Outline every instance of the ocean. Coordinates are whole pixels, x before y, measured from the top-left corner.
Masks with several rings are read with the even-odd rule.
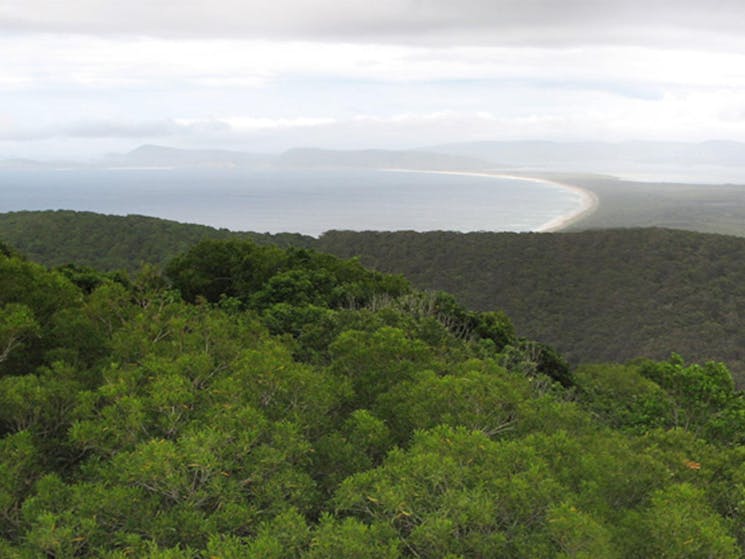
[[[367,170],[261,171],[237,169],[139,169],[9,170],[0,170],[0,211],[66,209],[120,215],[137,214],[242,231],[271,232],[295,232],[316,236],[327,230],[400,230],[509,231],[520,232],[536,230],[548,222],[582,208],[581,194],[555,185],[512,179],[444,174]]]

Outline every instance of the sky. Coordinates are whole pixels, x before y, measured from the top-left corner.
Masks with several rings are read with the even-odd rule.
[[[189,148],[221,148],[270,153],[303,146],[343,149],[422,147],[451,142],[497,140],[606,141],[647,140],[684,141],[745,140],[745,1],[737,0],[281,0],[0,0],[0,158],[93,159],[112,152],[126,152],[144,143]]]

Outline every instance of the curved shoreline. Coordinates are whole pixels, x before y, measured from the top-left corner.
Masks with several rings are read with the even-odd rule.
[[[398,172],[412,172],[463,176],[486,177],[520,180],[543,184],[568,190],[579,195],[581,204],[580,208],[551,219],[531,231],[535,232],[557,232],[562,230],[590,215],[597,209],[599,202],[597,195],[588,189],[579,186],[543,178],[523,176],[510,174],[468,171],[450,171],[406,169],[388,168],[380,170]]]

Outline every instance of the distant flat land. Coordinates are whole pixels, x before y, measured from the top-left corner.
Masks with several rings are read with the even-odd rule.
[[[565,231],[577,231],[593,229],[643,227],[660,227],[741,236],[745,236],[745,185],[726,184],[722,185],[703,185],[676,183],[635,182],[594,175],[537,173],[533,175],[561,181],[585,188],[595,193],[599,200],[599,206],[595,212],[571,224]]]

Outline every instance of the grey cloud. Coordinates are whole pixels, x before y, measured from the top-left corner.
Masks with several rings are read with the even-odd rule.
[[[42,130],[26,128],[11,127],[0,128],[0,141],[24,142],[28,142],[47,139],[53,137],[53,134]]]
[[[73,0],[63,3],[56,0],[4,0],[0,6],[0,30],[20,32],[51,32],[97,34],[129,34],[174,37],[223,37],[334,40],[361,42],[420,42],[498,44],[656,43],[698,47],[685,41],[694,33],[712,43],[737,36],[745,24],[745,4],[740,0],[536,0],[334,0],[275,0],[271,2],[236,0],[134,0],[126,3],[115,0]]]
[[[78,123],[66,126],[61,129],[60,135],[83,138],[136,138],[159,137],[194,134],[221,133],[230,131],[230,125],[224,122],[215,120],[201,121],[190,123],[182,123],[168,119],[155,121],[135,122],[95,121]]]
[[[100,139],[136,139],[159,138],[178,136],[199,136],[203,137],[228,134],[232,131],[232,127],[227,123],[216,120],[211,120],[182,123],[169,119],[137,122],[123,122],[106,120],[78,122],[56,126],[51,126],[36,128],[17,126],[0,129],[0,140],[25,142],[61,138]]]

